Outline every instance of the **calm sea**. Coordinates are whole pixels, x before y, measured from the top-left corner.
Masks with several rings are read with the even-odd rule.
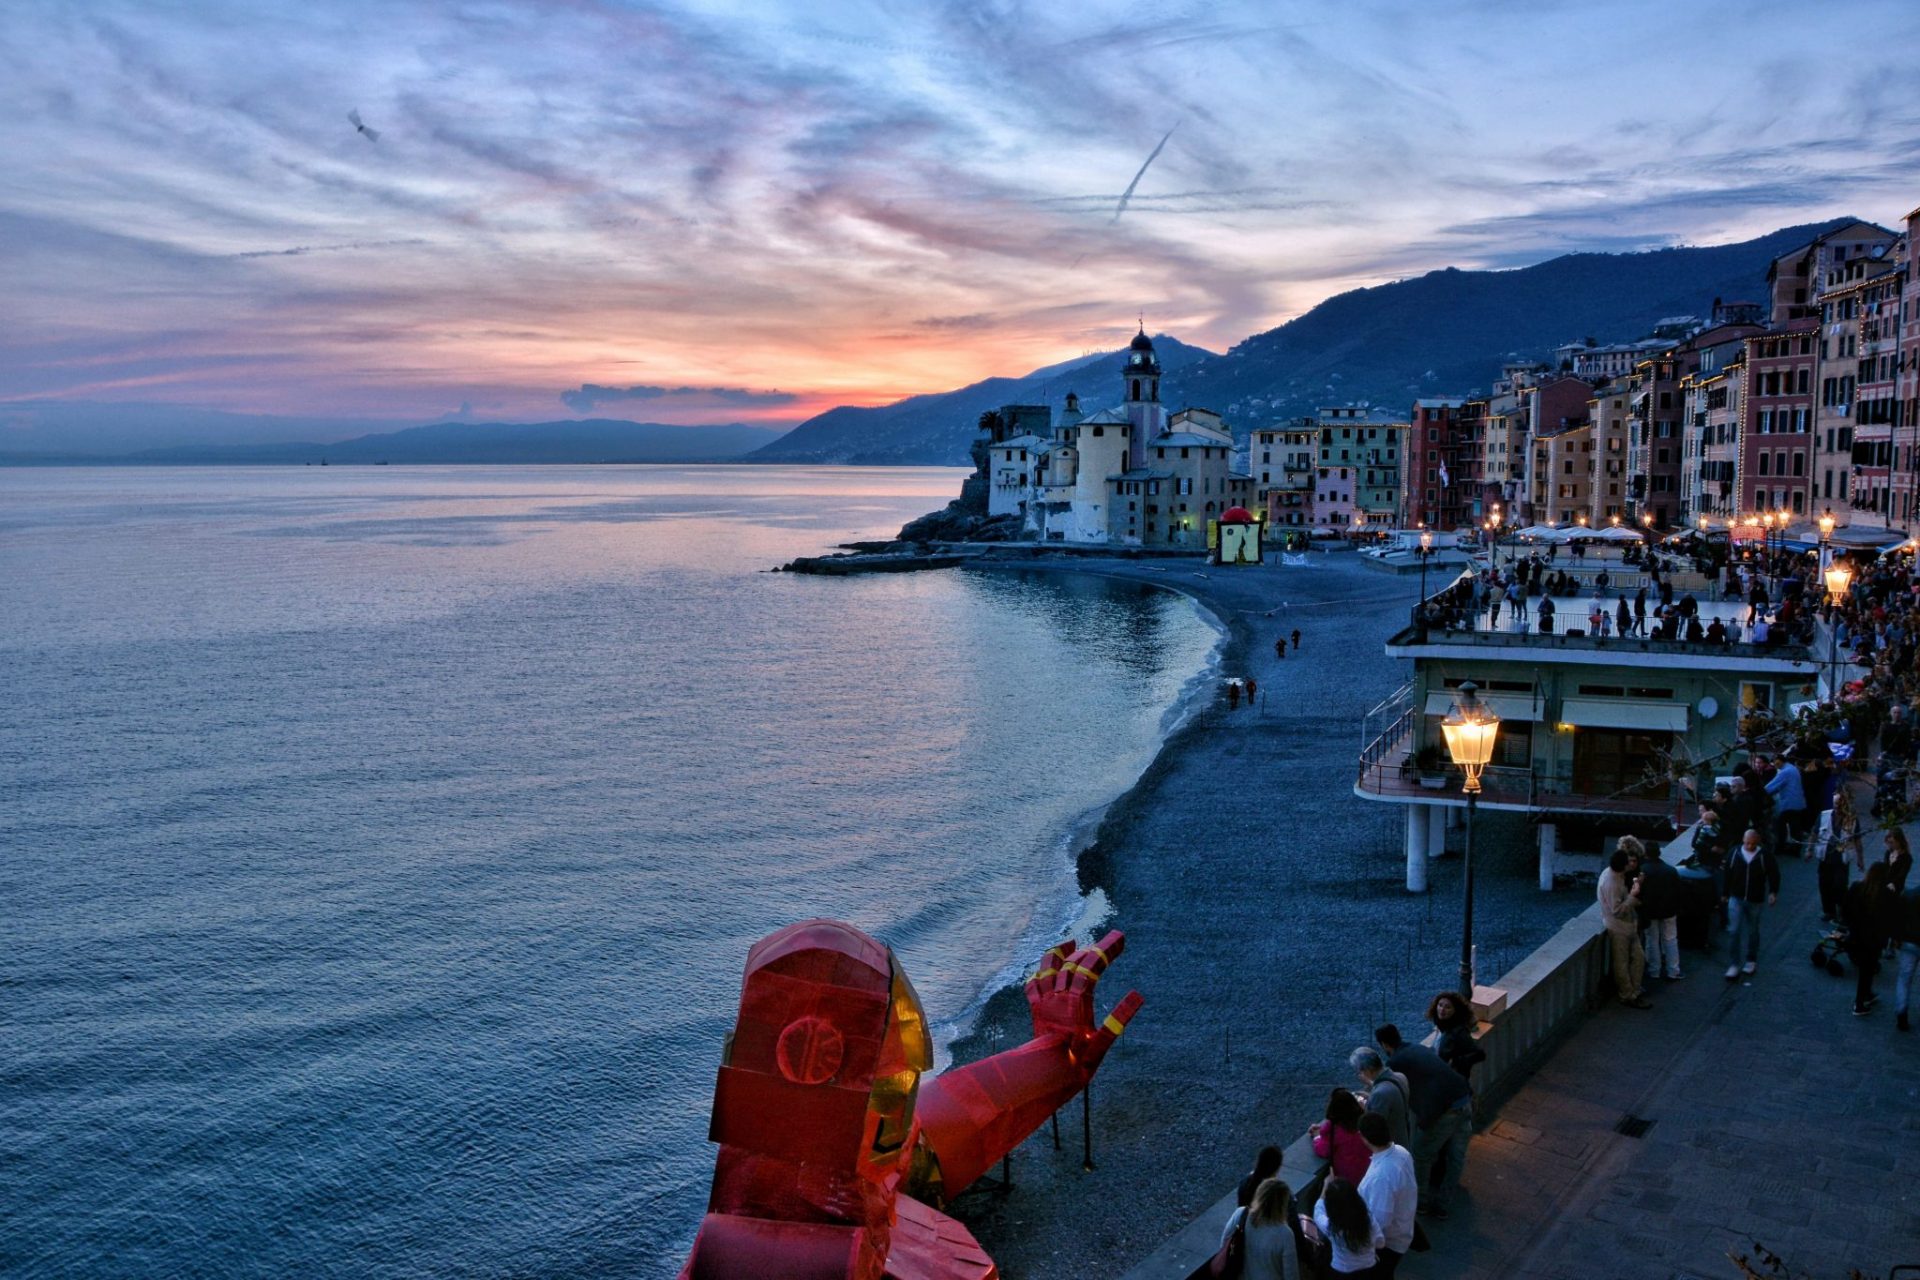
[[[379,468],[0,470],[0,1273],[39,1276],[337,1276],[672,1275],[705,1204],[709,1091],[748,944],[777,926],[813,914],[846,918],[894,945],[950,1037],[992,984],[1082,912],[1068,850],[1089,809],[1122,791],[1148,763],[1217,635],[1184,599],[1129,587],[947,572],[834,580],[763,572],[844,539],[883,536],[954,493],[960,473],[945,469]]]

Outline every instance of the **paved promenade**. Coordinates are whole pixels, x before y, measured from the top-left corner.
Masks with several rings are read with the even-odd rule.
[[[1724,952],[1682,952],[1688,976],[1679,983],[1648,982],[1657,1007],[1645,1013],[1611,1005],[1581,1025],[1475,1139],[1453,1217],[1429,1227],[1436,1248],[1402,1264],[1409,1277],[1484,1277],[1505,1280],[1706,1280],[1737,1275],[1726,1254],[1755,1240],[1790,1261],[1794,1275],[1839,1280],[1854,1266],[1877,1278],[1899,1263],[1920,1263],[1920,1031],[1901,1035],[1893,1029],[1891,964],[1878,981],[1883,1005],[1865,1018],[1852,1017],[1853,970],[1834,978],[1808,962],[1819,924],[1812,864],[1784,864],[1782,900],[1766,919],[1759,972],[1737,986],[1724,981]],[[1637,1139],[1616,1130],[1629,1115],[1652,1123]]]

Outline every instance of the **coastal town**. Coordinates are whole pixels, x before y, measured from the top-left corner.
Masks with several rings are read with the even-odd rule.
[[[1832,513],[1838,526],[1910,535],[1920,512],[1920,213],[1915,209],[1893,229],[1862,221],[1841,225],[1774,261],[1750,300],[1700,299],[1700,314],[1670,317],[1644,337],[1618,342],[1569,341],[1541,360],[1510,360],[1484,393],[1419,397],[1405,407],[1338,405],[1296,422],[1246,422],[1232,406],[1170,410],[1161,403],[1162,370],[1143,324],[1119,373],[1118,403],[1086,414],[1074,393],[1057,419],[1048,405],[1008,405],[985,422],[990,514],[1019,517],[1021,536],[1040,541],[1142,547],[1202,546],[1208,521],[1236,504],[1255,508],[1273,538],[1297,532],[1348,537],[1404,529],[1465,530],[1496,538],[1528,526],[1712,531],[1744,538]]]

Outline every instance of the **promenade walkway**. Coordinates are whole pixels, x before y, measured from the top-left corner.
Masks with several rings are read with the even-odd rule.
[[[1851,1016],[1853,976],[1832,977],[1808,962],[1819,924],[1813,865],[1796,861],[1784,866],[1781,902],[1768,916],[1759,973],[1737,985],[1724,982],[1724,952],[1683,952],[1688,977],[1679,983],[1649,982],[1657,1007],[1644,1013],[1613,1005],[1582,1023],[1473,1141],[1462,1195],[1449,1219],[1429,1227],[1435,1248],[1402,1264],[1407,1276],[1525,1280],[1701,1280],[1738,1275],[1726,1255],[1757,1241],[1791,1262],[1794,1274],[1839,1280],[1854,1266],[1877,1278],[1899,1263],[1920,1263],[1920,1031],[1901,1036],[1893,1027],[1891,965],[1879,980],[1883,1005],[1866,1018]],[[1619,1131],[1630,1116],[1647,1124],[1638,1138]]]

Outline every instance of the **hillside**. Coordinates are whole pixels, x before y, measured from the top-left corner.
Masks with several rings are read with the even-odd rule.
[[[1047,403],[1059,408],[1068,392],[1078,392],[1089,411],[1119,401],[1119,367],[1125,352],[1119,349],[1039,369],[1020,377],[992,378],[952,391],[914,396],[879,408],[837,407],[808,420],[748,459],[756,462],[897,465],[972,465],[969,449],[981,413],[1011,403]],[[1163,399],[1181,405],[1181,379],[1185,370],[1216,354],[1163,335],[1154,335],[1155,348],[1164,368]]]
[[[1793,227],[1738,244],[1626,254],[1573,254],[1510,272],[1439,270],[1420,277],[1337,295],[1283,326],[1248,338],[1223,355],[1189,370],[1182,384],[1189,395],[1227,413],[1239,427],[1310,413],[1323,403],[1373,402],[1401,415],[1415,396],[1484,392],[1509,354],[1544,359],[1556,345],[1592,336],[1603,342],[1640,338],[1660,319],[1677,315],[1707,316],[1715,298],[1765,302],[1765,273],[1772,260],[1848,219]]]
[[[593,418],[528,424],[446,422],[324,443],[211,444],[146,450],[110,458],[93,457],[85,460],[162,464],[294,464],[326,462],[334,464],[532,464],[644,462],[704,462],[736,460],[780,435],[778,429],[740,424],[696,427]],[[28,456],[0,454],[0,463],[39,461]]]
[[[1556,346],[1590,336],[1604,342],[1644,337],[1659,320],[1678,315],[1707,316],[1715,298],[1765,302],[1765,273],[1774,258],[1851,219],[1835,221],[1791,227],[1738,244],[1626,254],[1575,253],[1525,268],[1503,271],[1438,270],[1419,277],[1337,295],[1284,325],[1246,339],[1219,356],[1157,334],[1154,340],[1168,371],[1162,397],[1170,407],[1201,405],[1223,412],[1242,436],[1250,427],[1308,414],[1325,404],[1369,403],[1402,417],[1416,396],[1484,392],[1508,357],[1546,358]],[[965,465],[979,413],[1009,402],[1060,404],[1068,390],[1077,390],[1092,410],[1108,403],[1122,352],[1113,352],[1013,378],[994,378],[950,392],[917,396],[878,408],[835,407],[751,456],[753,461]]]

